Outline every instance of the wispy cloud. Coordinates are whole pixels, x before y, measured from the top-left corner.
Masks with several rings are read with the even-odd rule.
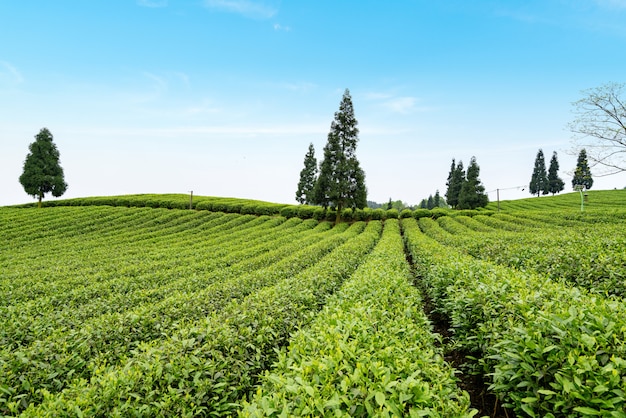
[[[286,83],[280,84],[280,87],[284,88],[291,91],[306,92],[310,91],[316,87],[316,85],[312,83],[308,82],[301,82],[297,83]]]
[[[139,6],[153,8],[159,8],[166,7],[168,4],[168,0],[137,0],[137,3]]]
[[[412,113],[418,111],[426,111],[431,109],[424,107],[417,107],[418,98],[410,96],[399,96],[387,93],[373,92],[369,93],[365,94],[365,98],[378,103],[382,107],[394,113],[405,114]]]
[[[600,6],[605,8],[614,9],[625,9],[626,11],[626,0],[595,0],[596,3]]]
[[[0,61],[0,80],[5,79],[17,84],[21,83],[25,80],[16,67],[5,61]]]
[[[276,7],[270,4],[264,2],[247,0],[204,0],[204,5],[208,8],[226,12],[240,14],[246,17],[262,19],[267,19],[273,17],[278,11]]]
[[[392,111],[392,112],[405,114],[415,110],[416,99],[413,97],[397,97],[388,100],[383,103],[383,106]]]
[[[289,32],[291,31],[291,27],[287,26],[284,26],[280,24],[276,23],[273,26],[275,31],[282,31]]]

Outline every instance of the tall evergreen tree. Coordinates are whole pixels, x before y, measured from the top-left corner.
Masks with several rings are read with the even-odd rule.
[[[313,144],[311,143],[305,156],[304,163],[304,167],[300,173],[300,179],[296,193],[296,200],[301,204],[312,204],[314,200],[313,191],[317,177],[317,161],[315,157],[315,152]]]
[[[468,166],[466,180],[462,183],[462,187],[459,194],[457,207],[460,209],[473,209],[486,206],[488,202],[488,198],[485,192],[485,188],[482,184],[479,178],[479,172],[480,170],[475,157],[472,157]]]
[[[539,149],[536,158],[534,168],[529,186],[530,193],[534,195],[536,193],[538,197],[540,194],[548,194],[549,190],[548,178],[546,171],[545,158],[542,149]]]
[[[548,191],[554,195],[564,190],[564,182],[558,175],[559,165],[556,151],[554,151],[550,161],[548,172]]]
[[[588,189],[592,189],[593,181],[588,163],[587,158],[586,150],[583,148],[580,152],[578,157],[577,164],[572,181],[572,186],[581,185]]]
[[[451,167],[451,171],[449,175],[448,186],[448,190],[446,194],[446,198],[449,205],[454,208],[458,206],[459,200],[459,195],[461,191],[463,185],[465,181],[465,173],[462,161],[459,161],[453,169]],[[455,161],[453,160],[453,166]]]
[[[449,202],[451,197],[453,197],[454,184],[453,184],[456,167],[455,159],[453,157],[451,164],[450,170],[447,178],[446,185],[447,188],[445,194],[446,198]]]
[[[60,163],[60,154],[56,146],[53,141],[53,137],[50,131],[46,128],[42,128],[39,133],[35,136],[35,141],[29,145],[29,152],[24,163],[23,174],[18,178],[26,193],[38,199],[38,207],[42,207],[42,200],[45,194],[51,192],[54,197],[58,197],[64,194],[68,186],[64,179],[64,173]]]
[[[342,209],[349,207],[356,208],[364,208],[366,204],[366,198],[365,173],[361,168],[355,154],[358,138],[358,130],[351,97],[348,89],[346,89],[342,98],[339,109],[335,114],[324,150],[324,156],[320,168],[319,175],[314,188],[315,203],[326,207],[330,206],[336,208],[338,222]]]

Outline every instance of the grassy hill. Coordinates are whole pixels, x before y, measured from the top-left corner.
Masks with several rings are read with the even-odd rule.
[[[344,222],[335,225],[321,208],[226,198],[195,196],[189,211],[189,195],[139,195],[57,200],[38,210],[31,205],[0,208],[0,379],[0,416],[214,416],[343,415],[470,416],[493,413],[495,405],[505,406],[519,416],[624,416],[626,371],[626,206],[626,191],[589,191],[582,214],[579,193],[506,201],[475,211],[432,210],[398,211],[370,210],[344,212]],[[447,339],[441,344],[427,317],[425,297]],[[458,379],[472,371],[482,377],[478,388]],[[486,391],[500,398],[497,402],[486,403]],[[448,364],[444,358],[459,358],[462,363]]]

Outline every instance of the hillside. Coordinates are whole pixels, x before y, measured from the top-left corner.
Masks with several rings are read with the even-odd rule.
[[[626,372],[626,236],[626,191],[590,191],[581,214],[579,193],[511,201],[479,211],[367,211],[347,213],[349,221],[333,225],[319,209],[228,198],[195,197],[190,211],[188,195],[144,195],[88,198],[49,202],[46,208],[0,207],[0,416],[116,415],[169,416],[197,415],[252,416],[347,414],[354,416],[391,415],[472,416],[476,413],[494,416],[624,416]]]

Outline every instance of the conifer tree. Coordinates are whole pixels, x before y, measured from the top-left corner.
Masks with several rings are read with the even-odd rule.
[[[433,209],[435,207],[433,195],[429,195],[427,202],[427,209]]]
[[[433,199],[434,207],[440,207],[441,205],[441,197],[439,191],[440,190],[436,190],[436,192]]]
[[[550,161],[548,172],[548,191],[554,195],[555,194],[561,192],[564,188],[564,183],[562,179],[558,175],[559,165],[556,151],[554,151]]]
[[[337,221],[339,221],[342,209],[349,207],[356,208],[364,208],[368,202],[366,201],[365,172],[361,169],[355,153],[358,140],[358,130],[351,97],[348,89],[346,89],[342,98],[339,109],[335,114],[324,150],[324,156],[320,166],[320,171],[314,189],[314,202],[325,207],[331,206],[337,210]]]
[[[451,164],[450,170],[447,178],[446,185],[447,188],[445,193],[446,199],[447,199],[449,203],[452,196],[453,198],[453,191],[454,187],[453,183],[454,175],[456,169],[456,165],[455,160],[453,157]]]
[[[586,150],[583,148],[580,152],[578,157],[577,164],[572,181],[572,184],[574,187],[578,185],[583,186],[587,189],[592,189],[593,181],[588,163],[587,158]]]
[[[454,166],[455,161],[453,158],[452,164],[451,171],[448,177],[448,190],[446,194],[446,198],[449,205],[453,208],[457,207],[459,202],[459,195],[461,191],[463,185],[465,181],[465,173],[462,161],[460,161]]]
[[[466,180],[462,183],[462,187],[459,194],[457,207],[460,209],[473,209],[486,206],[488,202],[488,198],[485,192],[485,189],[479,178],[479,170],[480,170],[475,157],[472,157],[468,166]]]
[[[39,133],[35,136],[35,141],[29,145],[29,152],[24,163],[23,174],[18,178],[26,193],[38,199],[38,207],[42,207],[42,200],[45,194],[51,192],[54,197],[58,197],[64,194],[68,186],[64,179],[64,173],[60,163],[60,154],[56,146],[53,141],[53,137],[50,131],[46,128],[42,128]]]
[[[540,194],[548,194],[549,190],[548,178],[546,171],[545,158],[542,149],[539,149],[537,154],[531,179],[529,186],[530,193],[534,195],[536,193],[538,197]]]
[[[312,204],[314,200],[313,191],[315,185],[317,173],[317,161],[315,157],[315,152],[313,144],[311,143],[305,156],[304,163],[304,167],[300,173],[300,179],[296,193],[296,200],[301,204]]]

